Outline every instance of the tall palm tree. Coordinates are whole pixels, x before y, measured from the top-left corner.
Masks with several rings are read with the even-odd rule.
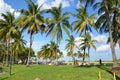
[[[111,22],[111,18],[112,20],[111,16],[114,15],[112,13],[113,1],[115,0],[110,1],[112,0],[102,0],[102,2],[97,3],[96,2],[95,7],[99,7],[98,12],[100,15],[100,16],[97,21],[96,23],[98,27],[99,26],[101,32],[108,32],[109,33],[110,41],[110,46],[112,54],[113,62],[113,69],[120,66],[118,64],[117,61],[115,49],[115,42],[113,41],[112,30],[112,24],[110,24],[114,22]]]
[[[5,43],[6,41],[7,46],[6,55],[7,53],[6,63],[8,67],[8,58],[10,54],[10,68],[9,75],[11,75],[11,70],[12,64],[11,59],[12,53],[10,53],[10,45],[9,47],[12,38],[17,37],[19,36],[19,32],[17,27],[16,24],[16,20],[14,16],[14,13],[7,12],[6,14],[2,14],[3,19],[0,19],[0,39],[4,39]]]
[[[82,64],[83,66],[86,56],[87,52],[86,54],[87,43],[87,39],[86,35],[85,37],[86,33],[81,40],[80,48],[83,52],[82,60]]]
[[[86,40],[88,50],[89,62],[90,64],[90,57],[89,52],[90,54],[90,48],[91,46],[96,50],[95,42],[97,42],[97,40],[92,40],[92,38],[90,34],[88,33],[85,35],[87,39],[87,42]]]
[[[17,20],[19,20],[19,24],[17,25],[24,27],[22,29],[23,31],[27,29],[29,34],[30,34],[30,43],[29,48],[30,46],[28,56],[28,60],[26,65],[29,66],[30,54],[30,50],[32,46],[32,41],[33,43],[32,38],[34,33],[35,34],[39,32],[41,29],[41,33],[42,32],[45,26],[43,25],[44,19],[42,15],[43,11],[39,9],[42,7],[40,5],[40,7],[37,5],[31,0],[26,0],[26,1],[28,5],[28,9],[27,10],[23,9],[20,10],[20,12],[24,15],[22,16]]]
[[[113,39],[114,43],[115,41],[115,46],[118,42],[120,48],[120,27],[119,23],[120,19],[120,9],[119,11],[120,0],[113,0],[113,6],[111,10],[113,14],[113,19],[112,20],[113,24],[112,22],[113,27],[112,31]]]
[[[62,4],[60,4],[59,7],[54,7],[51,9],[47,11],[50,12],[52,16],[52,18],[49,18],[48,21],[48,27],[46,29],[47,35],[51,34],[51,39],[53,40],[56,36],[56,42],[57,46],[58,46],[58,45],[62,39],[63,31],[62,33],[63,29],[69,36],[70,34],[68,29],[72,28],[71,27],[68,20],[69,18],[68,14],[66,13],[62,13]],[[58,57],[57,52],[57,48],[56,49],[56,65],[58,62]]]
[[[78,19],[77,20],[73,22],[74,29],[73,27],[73,29],[78,31],[76,32],[81,34],[79,35],[84,35],[85,33],[85,36],[87,32],[92,32],[92,28],[96,29],[96,27],[94,21],[95,19],[96,21],[96,16],[95,18],[94,14],[89,16],[87,12],[85,11],[83,10],[85,10],[83,6],[79,7],[81,8],[75,9],[77,10],[77,14],[72,15],[74,16]],[[85,43],[83,47],[84,53],[84,57],[85,57],[86,49],[86,45],[87,47],[86,43],[86,39],[85,38]],[[83,63],[84,61],[84,59],[86,58],[83,58]]]
[[[67,43],[68,42],[65,47],[66,50],[72,54],[73,62],[74,60],[74,66],[75,64],[75,59],[74,54],[74,50],[76,43],[75,45],[75,40],[72,34],[69,38],[70,39],[66,39]]]

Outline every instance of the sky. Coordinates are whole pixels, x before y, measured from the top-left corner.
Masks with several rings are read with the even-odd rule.
[[[95,39],[99,41],[96,43],[96,47],[97,47],[96,51],[91,48],[90,52],[91,60],[100,60],[98,59],[107,60],[112,60],[111,52],[109,44],[106,44],[107,38],[108,38],[108,34],[102,34],[96,33],[98,32],[94,30],[92,34],[91,32],[92,39]],[[70,11],[68,12],[76,13],[75,9],[79,6],[79,0],[33,0],[36,4],[40,5],[44,5],[42,7],[42,9],[50,9],[52,7],[58,7],[59,4],[62,3],[63,12]],[[8,11],[12,12],[16,10],[25,9],[27,9],[27,5],[25,1],[26,0],[0,0],[0,14],[2,13],[6,13]],[[41,46],[50,42],[51,41],[50,36],[46,37],[46,35],[37,34],[33,36],[33,44],[32,46],[36,54],[39,49],[40,51]],[[63,59],[68,60],[68,56],[67,58],[66,55],[65,45],[68,43],[64,40],[68,38],[68,37],[63,31],[63,39],[60,44],[59,47],[62,52],[63,50],[64,56],[65,58]],[[27,45],[25,46],[29,46],[29,36],[26,31],[23,35],[25,40],[27,41]],[[71,32],[72,36],[73,34],[76,40],[80,39],[79,34],[78,34],[75,32]],[[120,51],[118,47],[118,44],[116,47],[117,58],[120,58]],[[88,11],[91,15],[94,11],[95,13],[95,11],[91,9],[93,8],[88,8]],[[16,18],[20,16],[20,13],[16,12],[15,15]],[[71,18],[70,21],[70,23],[75,20],[75,18]],[[1,15],[0,18],[1,19],[2,19]],[[77,51],[77,49],[74,50]]]

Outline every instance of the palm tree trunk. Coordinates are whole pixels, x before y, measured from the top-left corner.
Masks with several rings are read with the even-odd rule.
[[[30,55],[32,44],[32,32],[30,30],[30,43],[28,56],[27,62],[26,66],[29,67],[30,59]]]
[[[10,48],[9,55],[10,59],[9,60],[9,76],[11,76],[12,68],[12,58],[13,48],[11,48],[10,42],[11,44],[11,39],[9,39],[9,50]]]
[[[84,48],[84,52],[82,62],[82,66],[84,64],[85,58],[86,48]]]
[[[72,45],[70,51],[72,53],[73,63],[74,66],[75,64],[75,60],[74,55],[72,49]]]
[[[8,55],[8,41],[6,41],[6,66],[8,67],[9,66],[8,61],[9,56]]]
[[[112,33],[110,25],[110,21],[108,7],[107,2],[108,1],[104,0],[105,10],[107,20],[109,32],[110,40],[110,47],[112,52],[113,64],[113,68],[118,67],[119,67],[116,56],[115,49],[115,45],[113,41]]]
[[[90,56],[89,51],[90,53],[90,47],[88,47],[88,61],[90,65]]]
[[[11,76],[12,68],[12,53],[10,53],[10,61],[9,65],[10,63],[9,72],[9,76]]]
[[[58,50],[58,41],[57,39],[56,48],[56,65],[58,65],[58,53],[57,55],[58,51],[57,48]]]
[[[85,60],[86,48],[86,37],[84,37],[85,39],[84,51],[82,63],[82,66],[84,64]],[[85,27],[85,34],[83,35],[86,35],[87,31]]]

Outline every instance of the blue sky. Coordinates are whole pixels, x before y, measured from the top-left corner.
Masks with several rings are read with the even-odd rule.
[[[112,59],[111,54],[110,48],[108,43],[107,45],[106,43],[107,39],[107,35],[105,34],[99,34],[95,31],[94,30],[92,34],[91,34],[93,39],[99,40],[98,41],[98,43],[96,43],[97,50],[95,51],[91,48],[90,54],[91,58],[91,60],[97,60],[99,59],[110,60]],[[51,7],[58,6],[62,1],[63,7],[63,12],[68,11],[73,12],[71,13],[75,13],[75,8],[77,8],[79,4],[77,3],[79,3],[78,0],[34,0],[35,3],[40,5],[43,4],[44,4],[42,8],[43,9],[50,9]],[[3,13],[5,13],[7,11],[13,12],[15,10],[19,10],[25,8],[23,9],[27,9],[27,5],[25,1],[26,0],[0,0],[0,14]],[[40,51],[41,46],[47,43],[49,43],[50,39],[50,36],[46,37],[45,35],[36,34],[38,35],[34,35],[33,38],[33,46],[32,46],[36,53],[39,49]],[[66,39],[68,38],[67,35],[66,36],[64,32],[63,35],[63,39],[60,44],[60,48],[64,53],[65,56],[66,52],[64,48],[66,43],[65,40]],[[24,38],[27,42],[28,40],[27,47],[29,44],[29,36],[26,31],[24,34]],[[77,34],[75,33],[77,32],[71,32],[71,34],[73,34],[76,40],[79,39],[79,35]],[[120,54],[117,53],[120,53],[120,50],[118,49],[118,45],[116,48],[117,57],[118,55],[120,59]],[[88,11],[90,14],[96,11],[91,10],[93,9],[89,7],[88,10]],[[15,13],[15,16],[17,17],[21,14],[19,13]],[[71,18],[70,20],[71,22],[75,20],[75,18]],[[1,15],[0,18],[2,18]],[[67,59],[66,57],[65,59]]]

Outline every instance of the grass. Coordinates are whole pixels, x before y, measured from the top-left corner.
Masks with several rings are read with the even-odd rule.
[[[100,70],[102,76],[102,80],[111,80],[113,79],[113,75],[107,72],[106,69],[108,70],[112,68],[111,67],[101,66],[102,67],[92,66],[85,67],[75,66],[54,66],[38,65],[32,65],[29,67],[24,66],[26,65],[14,65],[12,69],[12,75],[9,77],[7,73],[3,74],[0,74],[0,80],[33,80],[37,77],[40,77],[41,79],[42,80],[98,80],[98,74]],[[9,69],[5,68],[6,71],[9,71],[7,70]],[[119,80],[120,80],[120,78],[118,79]]]

